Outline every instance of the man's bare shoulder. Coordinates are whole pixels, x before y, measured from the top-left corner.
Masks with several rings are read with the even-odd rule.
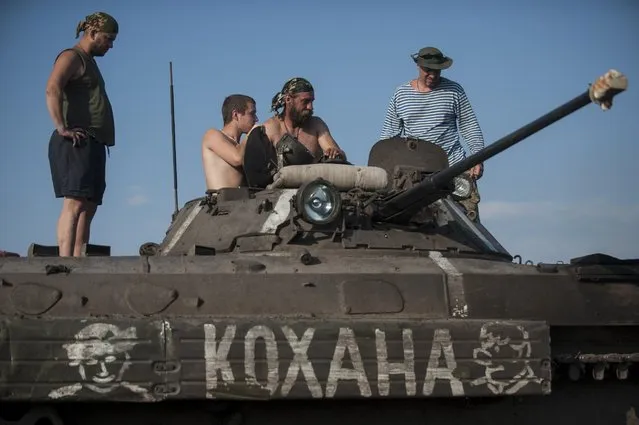
[[[79,77],[83,67],[83,62],[79,54],[71,49],[65,49],[56,57],[50,77],[51,81],[56,81],[60,83],[66,83],[66,81]]]
[[[222,134],[221,129],[215,128],[216,127],[211,127],[206,130],[205,134],[215,134],[220,135]]]
[[[64,50],[60,53],[56,59],[56,62],[67,62],[71,64],[78,64],[82,62],[81,58],[77,52],[70,48]]]
[[[253,128],[262,128],[265,135],[272,141],[279,136],[278,136],[281,132],[281,122],[279,118],[274,116],[268,119],[259,125],[257,125]]]
[[[309,123],[312,125],[326,125],[324,120],[321,117],[314,115],[311,118],[310,116]]]
[[[247,139],[254,131],[259,131],[264,128],[264,124],[255,124],[249,131],[246,136]]]
[[[216,140],[220,140],[222,138],[222,134],[220,130],[216,128],[210,128],[205,131],[205,132],[202,139],[202,143],[206,145],[215,142]]]
[[[311,117],[310,117],[305,127],[310,130],[317,131],[322,131],[328,129],[328,127],[326,123],[321,117],[317,116],[313,116]]]
[[[266,130],[269,130],[276,129],[280,127],[280,120],[277,116],[272,116],[261,124]]]

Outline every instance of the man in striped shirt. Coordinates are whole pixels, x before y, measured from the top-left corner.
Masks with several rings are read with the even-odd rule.
[[[416,54],[411,55],[418,68],[418,78],[397,87],[390,101],[384,121],[380,139],[385,139],[400,136],[428,141],[440,146],[446,153],[451,165],[465,158],[466,152],[459,139],[460,132],[471,154],[476,153],[484,147],[483,135],[473,110],[462,86],[456,82],[441,76],[441,70],[449,68],[452,64],[453,60],[434,47],[424,47]],[[471,219],[479,221],[478,204],[480,200],[476,180],[483,175],[483,164],[479,164],[467,172],[472,188],[470,198],[462,203]]]

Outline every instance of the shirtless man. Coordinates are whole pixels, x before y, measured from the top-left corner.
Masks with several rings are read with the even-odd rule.
[[[314,89],[306,79],[299,77],[291,79],[285,83],[281,91],[273,97],[271,111],[275,112],[274,116],[268,119],[263,125],[265,133],[271,143],[275,146],[286,133],[292,136],[308,149],[315,159],[319,159],[322,155],[332,159],[339,156],[346,161],[346,156],[333,138],[326,123],[319,117],[313,116]],[[281,107],[283,111],[278,112]]]
[[[231,187],[239,187],[243,181],[242,163],[246,144],[240,142],[240,137],[250,131],[258,120],[256,112],[256,103],[254,99],[248,96],[240,94],[234,94],[225,98],[222,106],[223,128],[219,130],[214,128],[210,129],[204,134],[202,142],[202,158],[206,184],[208,190],[216,190]]]

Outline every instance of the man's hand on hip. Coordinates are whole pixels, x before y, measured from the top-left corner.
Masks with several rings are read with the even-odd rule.
[[[73,146],[79,146],[79,142],[87,137],[86,133],[83,129],[79,128],[75,128],[71,129],[62,128],[57,130],[60,135],[67,139],[71,139],[73,142]]]

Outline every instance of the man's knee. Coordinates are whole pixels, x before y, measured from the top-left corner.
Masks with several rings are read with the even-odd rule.
[[[86,212],[90,214],[94,213],[97,206],[94,202],[89,201],[87,198],[74,196],[65,196],[63,203],[63,211],[74,215],[75,216],[79,216],[81,213]]]
[[[93,217],[97,211],[98,205],[97,203],[90,200],[86,200],[84,204],[84,211],[86,214],[86,219],[90,221]]]

